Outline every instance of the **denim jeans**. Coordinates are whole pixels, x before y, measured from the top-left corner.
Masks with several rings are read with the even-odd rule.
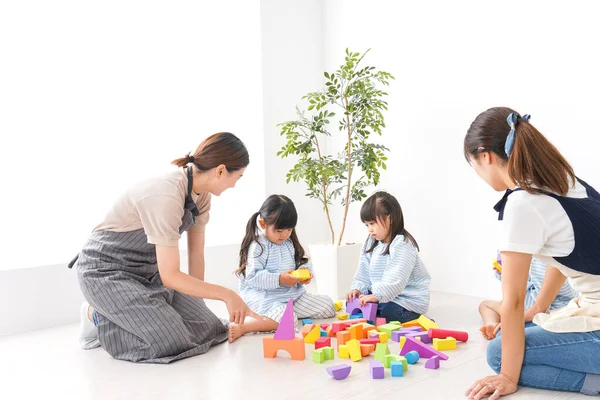
[[[584,394],[598,396],[600,391],[600,331],[573,333],[555,333],[547,331],[531,323],[525,326],[525,353],[519,383],[519,385],[542,389],[579,392]],[[489,366],[497,373],[501,372],[501,337],[499,336],[491,341],[487,349],[487,359]]]
[[[378,306],[377,315],[380,317],[386,318],[387,321],[398,321],[402,323],[416,319],[420,317],[420,314],[407,310],[401,306],[393,302],[389,302],[387,303],[379,303]]]

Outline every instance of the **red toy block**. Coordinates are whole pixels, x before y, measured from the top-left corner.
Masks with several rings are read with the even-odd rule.
[[[464,342],[468,341],[468,333],[463,331],[446,330],[442,329],[437,329],[431,328],[428,332],[429,338],[433,338],[444,339],[448,337],[452,337],[458,341]]]
[[[376,345],[381,342],[380,341],[379,338],[371,338],[367,339],[361,339],[360,342],[362,344],[369,344]]]
[[[330,347],[331,345],[331,338],[327,337],[320,337],[315,343],[315,350],[321,348],[326,347]]]

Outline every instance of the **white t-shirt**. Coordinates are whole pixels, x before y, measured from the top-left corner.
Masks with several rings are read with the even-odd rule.
[[[551,196],[539,194],[531,194],[521,190],[510,194],[507,200],[502,221],[500,221],[499,251],[510,251],[531,254],[550,266],[556,267],[567,277],[574,290],[581,293],[581,297],[575,299],[566,307],[548,314],[537,314],[533,321],[547,330],[555,332],[584,332],[600,330],[600,276],[580,272],[566,267],[553,258],[567,256],[573,251],[575,244],[573,226],[561,204]],[[566,197],[575,198],[588,198],[586,188],[578,182],[569,191]]]

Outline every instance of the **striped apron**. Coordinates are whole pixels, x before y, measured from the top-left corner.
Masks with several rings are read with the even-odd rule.
[[[211,346],[228,340],[228,332],[225,324],[209,310],[203,299],[182,294],[166,287],[162,283],[158,270],[155,244],[149,244],[144,229],[126,232],[97,231],[93,233],[79,254],[68,266],[76,265],[80,287],[86,299],[98,314],[98,335],[102,347],[114,358],[127,361],[149,363],[168,363],[207,352]],[[179,229],[180,234],[194,225],[198,211],[191,197],[192,183],[191,169],[188,169],[188,188],[181,225]]]

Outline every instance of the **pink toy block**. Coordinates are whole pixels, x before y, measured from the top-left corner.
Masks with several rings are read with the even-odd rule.
[[[331,325],[331,331],[333,334],[337,334],[338,332],[343,331],[346,329],[346,326],[344,322],[333,322]]]
[[[417,351],[422,358],[430,358],[434,356],[438,356],[441,360],[447,360],[448,356],[436,350],[430,346],[421,342],[414,337],[407,336],[406,341],[400,353],[401,357],[402,356],[411,351]]]
[[[432,339],[429,337],[428,332],[416,332],[412,333],[409,333],[404,336],[408,337],[409,336],[414,337],[418,337],[420,338],[422,343],[430,344],[432,343]]]
[[[378,327],[382,325],[385,325],[387,322],[385,318],[376,318],[376,327]]]
[[[444,339],[448,337],[452,337],[458,341],[464,342],[468,341],[468,333],[463,331],[446,330],[442,329],[437,329],[431,328],[428,332],[428,336],[432,339],[436,338],[440,339]]]
[[[273,340],[293,340],[295,336],[294,326],[293,305],[293,299],[290,299],[287,305],[277,329],[274,335]]]
[[[377,309],[378,303],[368,303],[361,307],[360,305],[360,301],[357,297],[349,302],[346,302],[346,312],[350,314],[357,314],[358,312],[362,312],[363,318],[369,321],[375,321],[376,319]]]
[[[329,324],[320,324],[321,328],[325,330],[327,330],[327,329],[329,326]]]
[[[370,360],[369,363],[369,368],[372,379],[384,379],[384,367],[380,360]]]
[[[326,368],[328,374],[337,380],[342,380],[348,377],[349,374],[351,370],[351,366],[346,364],[342,364],[338,365],[329,367]]]
[[[432,356],[425,364],[425,368],[430,369],[438,369],[440,364],[440,358],[437,356]]]
[[[325,347],[330,347],[331,345],[331,338],[327,337],[320,337],[315,343],[315,349],[319,349]]]

